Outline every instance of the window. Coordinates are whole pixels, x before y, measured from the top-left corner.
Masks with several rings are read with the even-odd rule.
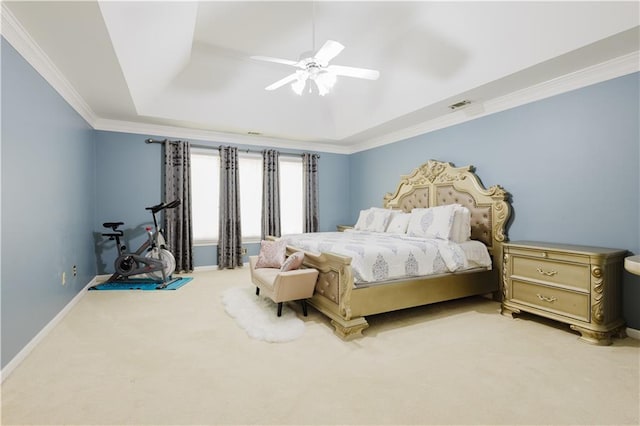
[[[216,242],[218,238],[219,198],[219,189],[220,163],[219,156],[216,151],[210,150],[200,150],[192,149],[191,158],[191,180],[192,202],[192,225],[194,242],[202,244]]]
[[[279,164],[280,176],[280,201],[281,235],[295,234],[303,232],[303,181],[302,158],[294,157],[282,157],[281,155]]]
[[[191,168],[193,237],[195,244],[203,245],[216,243],[218,238],[220,160],[217,149],[194,149],[191,154]],[[239,153],[239,177],[242,238],[244,242],[259,241],[261,233],[262,193],[262,157],[258,154]],[[281,230],[282,235],[298,233],[303,232],[303,184],[302,159],[298,157],[280,156],[280,184]]]
[[[262,156],[256,155],[244,154],[239,156],[239,163],[238,167],[239,173],[240,202],[241,224],[242,240],[256,241],[260,241],[261,233],[262,191],[263,180],[262,177]]]

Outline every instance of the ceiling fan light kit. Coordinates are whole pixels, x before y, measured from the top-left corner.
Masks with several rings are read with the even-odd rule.
[[[302,95],[308,80],[312,80],[316,85],[319,95],[324,96],[332,89],[336,82],[337,76],[333,73],[327,70],[323,70],[319,67],[313,66],[308,68],[308,70],[302,70],[296,71],[296,78],[291,85],[292,90],[298,95]],[[309,92],[311,93],[313,87],[309,86]]]
[[[379,76],[379,72],[375,70],[328,64],[335,57],[344,49],[343,45],[336,41],[329,40],[312,56],[307,56],[308,54],[303,54],[301,59],[298,61],[262,56],[252,56],[251,59],[282,64],[296,67],[300,69],[267,87],[264,90],[272,91],[290,83],[293,91],[298,95],[302,95],[309,79],[315,83],[319,95],[324,96],[332,89],[337,80],[337,76],[344,76],[372,80],[377,80]],[[309,92],[312,92],[312,86],[309,86]]]

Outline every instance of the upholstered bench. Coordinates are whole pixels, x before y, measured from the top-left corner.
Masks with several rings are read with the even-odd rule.
[[[301,300],[303,311],[304,316],[307,316],[307,308],[305,299],[310,298],[313,294],[318,275],[318,271],[312,268],[304,269],[297,269],[283,272],[278,268],[255,268],[259,256],[250,256],[250,269],[252,282],[256,285],[256,295],[259,295],[261,290],[263,295],[268,297],[278,304],[277,311],[277,315],[281,317],[283,302]]]

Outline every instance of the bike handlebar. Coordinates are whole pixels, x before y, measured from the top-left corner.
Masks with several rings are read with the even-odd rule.
[[[181,203],[182,202],[178,199],[175,200],[169,203],[164,207],[166,208],[173,208],[178,207]]]
[[[166,203],[161,203],[154,206],[144,208],[148,210],[152,211],[152,213],[156,213],[162,210],[167,209],[174,208],[180,205],[181,201],[179,199]]]

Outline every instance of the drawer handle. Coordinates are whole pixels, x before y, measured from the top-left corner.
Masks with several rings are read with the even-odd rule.
[[[550,271],[545,271],[538,267],[537,270],[540,274],[547,276],[553,276],[557,274],[558,272],[554,270]]]
[[[558,299],[555,297],[547,297],[540,294],[537,294],[537,297],[541,300],[543,301],[552,303]]]

